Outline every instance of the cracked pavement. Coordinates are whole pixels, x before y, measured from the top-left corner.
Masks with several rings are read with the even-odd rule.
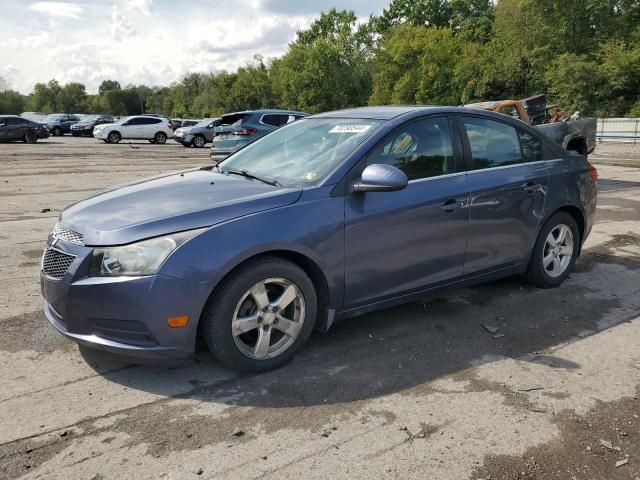
[[[327,335],[316,333],[294,362],[272,373],[244,376],[223,368],[200,346],[194,360],[179,365],[149,366],[128,364],[115,357],[80,348],[53,331],[44,318],[39,290],[39,260],[46,238],[63,206],[105,186],[159,173],[208,163],[208,151],[143,143],[106,145],[91,139],[60,137],[33,145],[0,145],[0,237],[5,247],[0,254],[0,351],[0,478],[174,478],[436,478],[440,479],[515,478],[635,478],[640,476],[640,230],[640,168],[600,165],[598,221],[569,280],[557,290],[539,290],[514,277],[433,297],[339,323]],[[504,337],[495,338],[481,324],[496,326]],[[598,156],[607,157],[607,145],[598,146]],[[640,149],[624,151],[640,158]]]

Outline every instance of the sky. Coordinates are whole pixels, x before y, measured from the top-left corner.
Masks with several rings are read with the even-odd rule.
[[[3,34],[0,43],[0,75],[14,89],[26,94],[31,92],[35,83],[56,79],[62,83],[77,82],[85,84],[89,93],[94,93],[103,79],[117,80],[123,85],[131,84],[164,85],[178,80],[187,73],[232,70],[251,61],[256,53],[268,58],[282,55],[298,29],[305,27],[324,10],[333,8],[354,10],[361,19],[381,12],[390,0],[124,0],[44,1],[24,0],[0,0],[0,30]]]

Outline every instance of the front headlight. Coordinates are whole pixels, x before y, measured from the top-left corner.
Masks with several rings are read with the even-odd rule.
[[[188,240],[205,230],[205,229],[194,230],[151,239],[123,246],[99,248],[94,248],[91,266],[91,276],[142,276],[155,274],[164,261],[168,258],[171,253]]]

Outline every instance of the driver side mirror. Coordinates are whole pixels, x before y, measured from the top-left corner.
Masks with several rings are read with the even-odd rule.
[[[408,185],[408,178],[404,172],[393,166],[384,164],[373,164],[366,167],[363,172],[360,180],[353,184],[353,190],[356,192],[386,192],[402,190]]]

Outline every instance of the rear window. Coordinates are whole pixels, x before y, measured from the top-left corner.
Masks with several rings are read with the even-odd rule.
[[[221,125],[225,126],[226,125],[231,125],[240,124],[243,122],[248,120],[253,115],[249,113],[239,113],[241,114],[236,114],[224,115],[221,120]]]
[[[279,127],[287,124],[289,120],[289,115],[277,114],[267,114],[262,116],[261,121],[263,123],[272,126]]]

